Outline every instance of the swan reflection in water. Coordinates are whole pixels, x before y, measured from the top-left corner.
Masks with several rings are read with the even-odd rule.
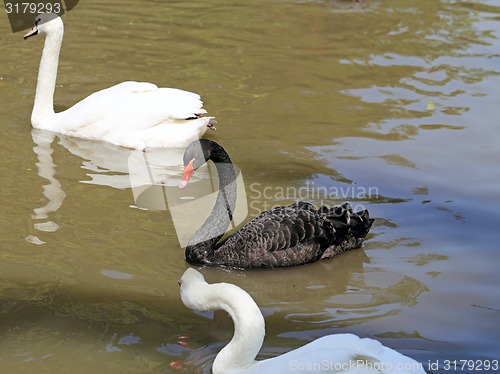
[[[32,137],[35,144],[33,150],[37,156],[38,160],[36,164],[39,176],[46,179],[49,183],[43,186],[43,194],[48,201],[46,205],[35,209],[32,218],[38,222],[33,225],[38,231],[52,232],[56,231],[59,227],[56,223],[48,219],[48,214],[58,210],[61,206],[66,195],[60,183],[55,177],[56,166],[52,157],[53,150],[51,146],[55,136],[52,132],[36,130],[32,130]],[[37,238],[32,235],[27,239],[36,243]]]
[[[81,167],[87,170],[88,180],[80,180],[84,183],[121,189],[131,189],[133,200],[131,207],[148,210],[169,210],[180,245],[185,246],[198,227],[206,219],[215,200],[218,187],[216,168],[205,167],[193,176],[193,187],[188,191],[177,188],[182,174],[182,164],[183,148],[154,148],[146,152],[128,149],[104,142],[81,139],[44,130],[32,129],[32,138],[35,145],[33,150],[37,157],[38,175],[48,181],[43,187],[43,194],[48,203],[33,210],[34,229],[44,232],[56,232],[60,226],[50,218],[50,214],[57,211],[63,203],[66,193],[56,176],[57,167],[53,158],[56,144],[60,145],[72,154],[82,159]],[[242,175],[238,170],[238,198],[236,211],[228,229],[233,228],[247,218],[248,213]],[[43,240],[34,235],[28,235],[27,240],[36,244],[44,244]]]
[[[116,146],[103,142],[80,139],[44,130],[32,129],[32,138],[35,145],[33,150],[37,157],[37,163],[38,175],[49,182],[43,185],[43,195],[48,202],[44,205],[35,209],[32,218],[37,222],[33,225],[37,231],[52,232],[57,231],[59,227],[57,223],[50,219],[50,214],[55,212],[61,207],[66,196],[61,184],[56,177],[57,166],[53,158],[55,140],[68,151],[82,159],[81,167],[91,172],[86,175],[91,179],[80,181],[84,183],[111,187],[116,189],[139,188],[144,185],[149,186],[158,181],[175,186],[181,175],[182,149],[156,149],[149,152],[136,151]],[[149,165],[145,173],[140,173],[143,164]],[[36,242],[37,238],[33,236],[27,240]],[[172,182],[167,181],[173,178]],[[136,174],[131,175],[131,171]]]

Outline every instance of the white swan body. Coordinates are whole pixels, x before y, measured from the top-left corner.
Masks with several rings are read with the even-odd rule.
[[[125,147],[142,150],[148,147],[185,147],[191,142],[201,137],[209,128],[214,129],[214,117],[203,117],[206,111],[198,94],[171,88],[159,88],[152,83],[138,82],[124,82],[94,93],[63,112],[55,113],[53,102],[59,57],[64,31],[63,21],[56,14],[47,13],[37,16],[34,27],[25,35],[25,39],[39,33],[47,33],[41,60],[35,99],[31,120],[34,128],[48,130],[82,138],[105,141]]]
[[[310,373],[382,373],[401,374],[405,373],[425,374],[421,364],[412,359],[384,346],[378,341],[349,334],[329,335],[318,339],[304,346],[277,357],[261,361],[254,360],[262,345],[265,333],[265,323],[259,308],[249,294],[235,285],[224,283],[208,284],[201,273],[189,267],[179,281],[182,301],[188,308],[201,311],[222,309],[227,311],[234,321],[235,331],[232,339],[215,358],[213,365],[213,373],[288,373],[304,371]]]

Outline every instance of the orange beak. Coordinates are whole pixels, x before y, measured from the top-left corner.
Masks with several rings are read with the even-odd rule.
[[[185,188],[193,174],[195,170],[193,166],[194,160],[195,159],[192,159],[187,166],[185,166],[181,179],[181,180],[178,186],[181,189]]]

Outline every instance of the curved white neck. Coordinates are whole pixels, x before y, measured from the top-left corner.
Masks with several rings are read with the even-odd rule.
[[[55,115],[53,102],[57,75],[59,55],[63,37],[63,28],[57,32],[47,34],[41,59],[36,90],[35,100],[31,119],[34,127],[47,129],[47,120],[51,117]]]
[[[259,351],[262,345],[265,333],[265,323],[261,312],[254,300],[245,292],[238,287],[230,284],[221,283],[219,284],[208,285],[209,289],[208,295],[214,294],[216,300],[212,304],[209,300],[209,310],[222,309],[228,312],[234,323],[235,331],[232,339],[219,353],[213,363],[213,373],[216,374],[225,372],[229,372],[234,369],[241,369],[252,366],[255,362],[255,358]]]

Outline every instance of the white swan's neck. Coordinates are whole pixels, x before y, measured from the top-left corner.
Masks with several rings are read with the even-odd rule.
[[[265,334],[265,322],[260,310],[250,295],[249,295],[238,287],[231,284],[219,283],[220,284],[207,285],[207,291],[205,295],[209,304],[207,310],[222,309],[228,312],[234,323],[235,331],[232,340],[220,351],[215,360],[213,366],[213,373],[216,374],[249,367],[255,363],[255,359],[262,345]]]
[[[38,128],[48,129],[49,123],[55,125],[53,122],[48,120],[55,115],[53,102],[57,75],[59,57],[63,36],[63,28],[61,22],[61,28],[56,31],[47,34],[40,64],[35,100],[31,119],[33,127]]]

